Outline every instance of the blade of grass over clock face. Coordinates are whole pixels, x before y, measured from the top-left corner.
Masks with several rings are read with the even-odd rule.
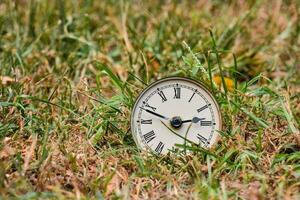
[[[177,136],[181,138],[185,141],[190,142],[188,143],[193,144],[198,145],[196,144],[192,141],[177,133],[173,130],[167,125],[162,121],[160,120],[163,125],[168,129],[171,131],[169,132],[171,132]]]
[[[175,146],[182,147],[186,150],[191,150],[197,152],[202,152],[208,155],[211,155],[217,158],[219,157],[219,156],[213,153],[208,150],[201,147],[199,145],[183,136],[181,136],[181,135],[177,133],[166,125],[163,121],[160,122],[174,134],[179,137],[183,139],[185,142],[183,145],[178,144]],[[187,146],[186,143],[186,141],[190,143],[192,145],[194,146]],[[227,162],[231,163],[230,161]]]
[[[188,127],[184,137],[185,138],[184,141],[184,151],[186,154],[186,146],[187,136],[190,129],[192,125],[192,122],[191,122]]]

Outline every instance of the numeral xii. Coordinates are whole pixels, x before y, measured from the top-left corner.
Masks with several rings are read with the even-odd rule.
[[[178,87],[174,87],[174,91],[175,95],[174,94],[174,99],[180,99],[181,93],[181,88],[177,86]]]

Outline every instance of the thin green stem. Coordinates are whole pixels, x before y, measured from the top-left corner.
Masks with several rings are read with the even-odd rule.
[[[179,137],[185,140],[186,141],[190,142],[189,143],[197,145],[197,144],[186,138],[177,133],[164,123],[164,122],[160,120],[163,125],[167,128],[174,134]]]

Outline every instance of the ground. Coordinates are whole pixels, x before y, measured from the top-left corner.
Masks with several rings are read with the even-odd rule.
[[[201,199],[300,199],[300,193],[300,63],[300,1],[265,1],[245,0],[233,1],[209,0],[193,1],[131,1],[59,0],[53,1],[31,0],[2,0],[0,5],[0,193],[3,199]],[[223,118],[223,127],[218,144],[209,151],[195,146],[191,155],[183,156],[169,155],[160,157],[138,151],[131,135],[129,121],[130,111],[138,94],[148,84],[158,79],[174,75],[188,77],[201,81],[214,93],[220,106]]]

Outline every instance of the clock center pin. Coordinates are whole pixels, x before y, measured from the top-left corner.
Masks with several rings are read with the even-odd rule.
[[[178,116],[176,116],[172,118],[171,119],[170,123],[173,128],[177,129],[181,127],[182,125],[182,119]]]

